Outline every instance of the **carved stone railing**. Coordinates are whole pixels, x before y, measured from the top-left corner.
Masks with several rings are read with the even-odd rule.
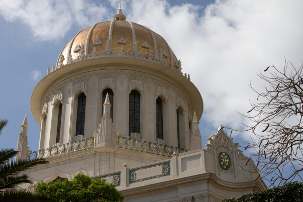
[[[162,162],[148,165],[140,167],[134,168],[129,169],[129,184],[133,183],[140,182],[156,178],[158,178],[171,175],[170,174],[170,169],[171,171],[170,165],[170,161],[164,161],[166,162]]]
[[[121,172],[119,172],[121,171],[109,174],[103,175],[96,178],[99,178],[103,179],[112,184],[115,186],[120,186],[121,180]]]
[[[84,150],[88,150],[95,147],[95,137],[90,137],[80,140],[71,142],[64,144],[58,144],[54,145],[49,148],[45,149],[42,149],[38,151],[38,158],[47,158],[64,154],[72,152],[80,151]]]
[[[184,149],[180,149],[177,147],[169,146],[164,144],[160,144],[151,142],[143,141],[129,137],[118,136],[117,139],[117,146],[120,148],[128,149],[138,151],[149,153],[166,156],[172,156],[173,154],[185,152],[185,150]]]

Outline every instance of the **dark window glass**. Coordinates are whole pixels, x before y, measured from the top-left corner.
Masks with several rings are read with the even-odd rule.
[[[177,135],[178,147],[180,150],[181,146],[181,131],[182,131],[181,127],[182,113],[183,113],[181,108],[179,107],[177,110]]]
[[[59,143],[60,139],[61,122],[62,116],[62,103],[59,103],[58,106],[58,111],[57,124],[56,139],[56,143]]]
[[[162,100],[159,96],[156,101],[156,132],[157,138],[162,139],[163,139],[163,105]]]
[[[134,90],[132,90],[129,96],[129,132],[132,133],[140,133],[140,94],[138,91]]]
[[[108,89],[104,89],[102,93],[102,115],[103,113],[103,107],[104,107],[103,105],[105,101],[106,96],[107,94],[109,95],[109,99],[111,104],[111,112],[110,112],[112,120],[113,120],[113,100],[114,102],[113,97],[113,91],[111,89],[107,88]]]
[[[78,97],[77,113],[76,126],[76,135],[84,135],[85,118],[85,113],[86,101],[86,97],[84,93],[81,93]]]

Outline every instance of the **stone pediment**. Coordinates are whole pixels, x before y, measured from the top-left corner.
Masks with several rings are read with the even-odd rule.
[[[213,135],[209,137],[207,146],[207,150],[215,150],[221,147],[223,147],[229,150],[235,150],[239,149],[239,145],[238,144],[233,142],[233,139],[226,134],[223,127],[222,127],[218,130],[217,134]]]
[[[208,172],[216,173],[216,175],[224,181],[233,182],[242,182],[251,180],[255,180],[258,176],[256,167],[254,163],[251,159],[244,155],[240,149],[238,144],[234,142],[230,136],[226,134],[223,127],[221,127],[216,134],[209,137],[207,146],[206,151],[206,165]]]

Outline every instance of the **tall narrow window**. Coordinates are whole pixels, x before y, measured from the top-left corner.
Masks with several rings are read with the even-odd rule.
[[[177,114],[177,136],[178,148],[181,149],[183,145],[182,138],[183,140],[182,136],[183,138],[183,129],[182,124],[183,120],[182,122],[183,116],[183,111],[181,107],[179,107],[176,112]]]
[[[85,113],[86,101],[86,97],[84,93],[80,93],[78,97],[77,113],[76,126],[76,135],[84,135],[85,119]]]
[[[58,105],[58,112],[57,123],[56,138],[56,143],[59,143],[60,141],[60,133],[61,127],[62,111],[62,105],[61,101]]]
[[[134,90],[132,90],[129,96],[129,133],[140,133],[140,94],[138,91]]]
[[[156,135],[158,139],[163,139],[163,105],[162,100],[159,96],[156,100]]]
[[[111,110],[110,112],[112,120],[113,120],[113,100],[114,102],[113,97],[113,91],[109,88],[105,89],[104,89],[102,93],[102,115],[103,113],[103,107],[104,107],[103,105],[105,101],[106,96],[107,94],[109,95],[109,99],[111,104]]]

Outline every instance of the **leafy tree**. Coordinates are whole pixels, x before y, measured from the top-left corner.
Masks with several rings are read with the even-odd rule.
[[[115,189],[114,185],[106,183],[104,180],[97,178],[91,178],[82,174],[78,174],[71,180],[59,178],[53,181],[48,183],[40,182],[36,188],[36,192],[41,195],[52,201],[65,202],[119,202],[123,199],[121,194]]]
[[[257,161],[258,166],[266,179],[272,185],[281,185],[291,181],[303,180],[303,105],[303,66],[295,66],[288,62],[285,62],[284,68],[278,68],[274,66],[267,67],[262,74],[259,74],[260,81],[264,83],[266,87],[259,90],[252,87],[256,94],[256,100],[251,103],[251,108],[248,112],[249,129],[257,139],[258,144],[255,145],[258,152]]]
[[[286,184],[283,186],[278,187],[266,190],[266,191],[259,193],[253,193],[244,195],[237,199],[229,199],[222,201],[225,202],[302,202],[303,200],[303,183],[297,183],[292,183]]]
[[[21,183],[30,183],[30,181],[26,175],[24,174],[18,174],[21,172],[29,168],[39,164],[43,164],[47,162],[46,161],[42,159],[32,159],[16,161],[14,158],[18,152],[13,149],[1,149],[0,152],[0,199],[7,198],[10,196],[21,196],[27,196],[31,194],[22,192],[18,193],[11,193],[10,188],[14,188],[17,185]],[[5,120],[0,120],[0,135],[5,125],[6,127],[7,121]]]

